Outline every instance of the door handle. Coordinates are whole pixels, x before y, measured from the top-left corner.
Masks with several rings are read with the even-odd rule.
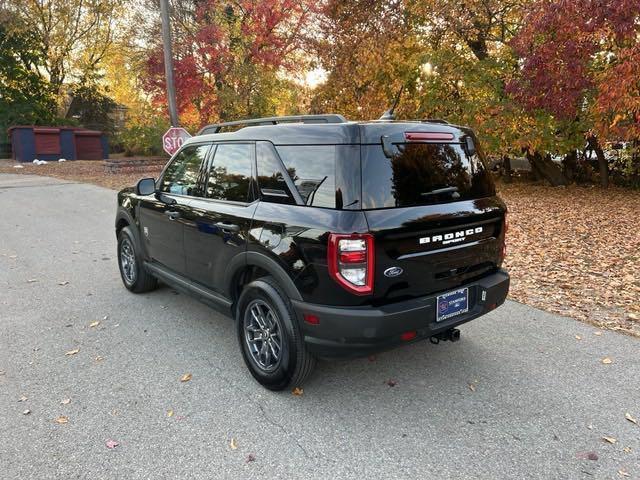
[[[165,211],[164,214],[171,220],[175,220],[181,217],[181,213],[176,211]]]
[[[218,222],[214,225],[222,230],[232,232],[238,232],[240,228],[239,227],[238,225],[226,223],[224,222]]]

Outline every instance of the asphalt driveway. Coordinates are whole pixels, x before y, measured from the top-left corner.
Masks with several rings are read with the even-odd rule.
[[[502,479],[603,479],[640,478],[640,427],[625,418],[627,413],[640,422],[640,341],[510,302],[493,313],[462,327],[462,341],[452,344],[419,343],[369,359],[320,364],[301,396],[268,392],[255,383],[243,366],[230,321],[197,301],[165,287],[146,295],[132,295],[121,286],[116,261],[113,224],[116,202],[114,190],[25,175],[0,175],[0,475],[1,479],[81,478],[102,479],[177,478]],[[187,372],[193,376],[189,382],[179,381]]]

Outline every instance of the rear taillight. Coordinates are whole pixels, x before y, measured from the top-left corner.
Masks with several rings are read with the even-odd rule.
[[[346,290],[359,295],[365,295],[373,293],[374,269],[374,240],[372,234],[330,234],[328,245],[328,266],[330,275]]]

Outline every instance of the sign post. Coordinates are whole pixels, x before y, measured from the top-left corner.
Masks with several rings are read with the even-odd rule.
[[[183,128],[179,127],[171,127],[165,133],[162,138],[164,151],[171,155],[177,152],[186,140],[192,136]]]

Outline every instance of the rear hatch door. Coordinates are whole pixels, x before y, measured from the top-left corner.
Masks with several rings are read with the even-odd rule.
[[[381,135],[381,143],[362,145],[362,201],[369,228],[375,239],[376,257],[374,293],[374,303],[386,303],[451,290],[495,270],[502,262],[503,226],[505,206],[495,193],[495,188],[472,133],[455,127],[438,125],[434,130],[423,124],[406,124],[403,128],[393,123],[393,131],[388,135]]]

